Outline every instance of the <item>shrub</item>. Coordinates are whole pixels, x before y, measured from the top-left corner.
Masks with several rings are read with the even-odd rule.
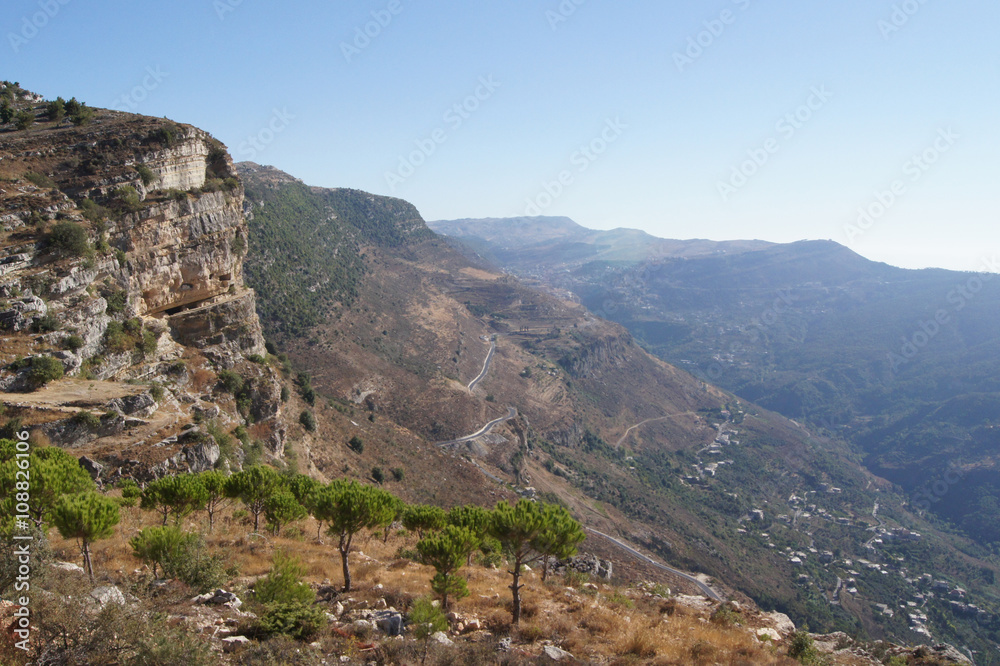
[[[61,344],[64,349],[72,351],[76,351],[83,347],[85,343],[84,339],[80,335],[72,334],[62,338]]]
[[[299,420],[300,424],[309,432],[314,432],[316,429],[316,423],[314,415],[309,410],[304,410],[300,415]]]
[[[77,126],[87,125],[94,117],[94,110],[82,103],[80,103],[73,112],[69,114],[70,121]]]
[[[33,332],[40,333],[46,333],[58,330],[61,326],[61,321],[54,315],[50,313],[35,319],[32,323],[31,327]]]
[[[373,480],[380,485],[384,483],[385,479],[385,475],[381,467],[373,467],[371,474]]]
[[[64,374],[64,365],[58,360],[49,356],[38,356],[31,359],[31,364],[28,373],[28,380],[35,388],[39,388],[51,381],[54,381],[62,378]]]
[[[295,602],[296,603],[281,603],[269,605],[261,616],[257,628],[264,636],[282,635],[301,640],[308,640],[315,636],[327,623],[326,613],[319,607],[314,605]]]
[[[158,179],[154,172],[147,166],[143,164],[141,164],[134,167],[140,179],[144,186],[148,186],[155,182]]]
[[[124,290],[118,290],[106,296],[107,305],[106,312],[110,315],[117,315],[123,313],[128,303],[128,293]]]
[[[401,482],[403,480],[405,473],[402,468],[393,468],[390,470],[394,480],[397,482]]]
[[[45,188],[56,188],[57,184],[46,175],[35,172],[25,172],[24,178],[38,187]]]
[[[258,581],[254,589],[254,599],[263,604],[291,604],[295,603],[308,604],[315,602],[315,595],[309,585],[301,579],[306,570],[299,559],[289,555],[282,551],[276,551],[273,556],[271,569],[267,575]]]
[[[117,188],[114,193],[114,203],[116,207],[123,211],[133,213],[139,210],[142,204],[142,200],[137,190],[131,186],[126,185]]]
[[[65,101],[60,96],[57,99],[49,102],[46,107],[46,115],[49,121],[56,122],[60,122],[66,116]]]
[[[79,224],[68,221],[59,221],[49,233],[47,239],[48,246],[59,255],[63,256],[80,257],[90,253],[91,249],[85,228]]]
[[[91,412],[84,410],[74,415],[73,420],[76,423],[82,425],[91,430],[94,430],[100,427],[101,423],[100,418]]]
[[[810,635],[804,631],[798,631],[792,637],[787,652],[788,656],[796,659],[805,664],[814,664],[818,662],[820,656]]]
[[[262,365],[266,364],[266,359],[264,356],[257,354],[251,354],[247,356],[248,360],[254,363]]]
[[[165,392],[163,387],[160,384],[154,383],[150,387],[150,394],[153,399],[158,403],[162,401],[164,397]]]
[[[223,370],[218,373],[218,377],[220,384],[225,391],[234,395],[241,392],[244,386],[244,379],[237,373],[230,370]]]
[[[91,199],[85,198],[80,205],[80,209],[84,218],[93,223],[98,224],[108,217],[108,210],[98,204]]]
[[[280,398],[283,403],[288,401],[290,397],[290,392],[287,386],[282,386],[280,393]]]
[[[357,436],[353,436],[348,443],[349,448],[359,454],[364,453],[364,444],[362,440]]]
[[[18,130],[26,130],[33,126],[35,119],[35,115],[32,111],[24,110],[16,113],[14,117],[15,125]]]

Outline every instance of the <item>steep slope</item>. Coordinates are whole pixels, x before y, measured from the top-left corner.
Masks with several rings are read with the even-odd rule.
[[[95,473],[104,465],[104,481],[123,473],[146,477],[172,469],[205,469],[227,454],[207,432],[210,426],[220,433],[253,422],[253,435],[279,456],[284,446],[284,428],[279,419],[278,380],[273,370],[245,359],[265,352],[254,292],[243,285],[242,264],[247,232],[242,212],[243,193],[224,147],[202,130],[162,120],[96,109],[85,124],[48,120],[38,97],[7,83],[3,91],[18,109],[38,117],[30,129],[2,128],[0,151],[0,206],[2,213],[0,292],[0,357],[5,362],[0,377],[9,431],[19,423],[33,427],[36,436],[87,456]],[[244,376],[241,395],[230,395],[216,384],[217,373],[225,369]],[[46,366],[52,375],[40,378],[34,370]]]
[[[505,269],[572,294],[584,304],[627,327],[647,349],[749,400],[847,439],[865,455],[869,469],[903,486],[916,509],[931,509],[959,525],[985,545],[999,541],[1000,535],[992,526],[1000,523],[1000,472],[995,424],[1000,417],[1000,284],[992,273],[974,274],[940,270],[909,271],[871,262],[833,242],[803,242],[717,256],[616,261],[577,261],[576,253],[555,251],[530,265],[512,253],[504,254],[509,245],[497,220],[436,223],[459,240],[479,239],[476,254],[498,258]],[[519,230],[521,245],[549,244],[550,232],[534,232],[518,217],[508,227]],[[950,468],[964,481],[941,492],[942,470]],[[983,271],[995,271],[987,261]]]
[[[716,586],[786,611],[813,626],[913,638],[907,617],[880,616],[874,604],[918,592],[917,583],[898,582],[910,565],[964,581],[994,567],[974,558],[954,559],[948,546],[935,539],[901,547],[921,552],[913,564],[899,564],[900,551],[878,552],[866,547],[878,533],[916,524],[887,483],[864,472],[838,442],[813,436],[797,425],[737,399],[645,353],[621,327],[598,318],[580,306],[536,291],[488,267],[472,263],[413,223],[416,212],[402,202],[348,191],[315,189],[256,165],[239,165],[252,206],[251,235],[276,234],[302,238],[301,247],[288,247],[292,261],[303,262],[319,248],[329,270],[338,275],[344,262],[357,266],[350,298],[338,298],[322,323],[311,328],[303,339],[284,334],[289,322],[265,317],[264,324],[297,365],[310,370],[315,387],[337,410],[350,409],[420,436],[428,444],[443,443],[495,479],[567,504],[588,526],[650,549],[674,565],[711,574]],[[400,224],[389,243],[362,231],[342,205],[358,201],[368,202],[357,218]],[[990,639],[965,625],[955,634],[946,622],[933,621],[928,631],[986,648]],[[856,596],[840,595],[837,580],[850,578],[855,556],[882,565],[857,576]],[[280,296],[307,299],[316,283],[307,280]],[[294,201],[296,210],[315,210],[314,217],[291,220],[280,216]],[[347,433],[321,423],[318,440],[343,438]],[[248,277],[268,270],[251,252],[246,268]],[[314,235],[286,234],[269,226],[323,230]],[[451,493],[455,480],[438,472],[440,494]],[[261,294],[261,312],[268,312],[270,295],[249,277]],[[510,414],[482,437],[465,437]],[[993,582],[980,586],[983,595],[996,594]],[[587,548],[613,548],[596,537]],[[301,266],[320,275],[324,265]],[[379,455],[400,455],[389,445]]]

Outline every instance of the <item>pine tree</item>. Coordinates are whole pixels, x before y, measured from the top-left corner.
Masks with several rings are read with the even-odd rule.
[[[351,578],[349,564],[349,553],[354,536],[363,529],[371,529],[381,527],[391,522],[394,518],[394,505],[393,496],[385,491],[353,481],[336,480],[330,484],[321,492],[316,511],[317,519],[326,521],[329,525],[327,533],[338,538],[338,549],[342,562],[345,592],[351,591]]]
[[[164,526],[168,519],[172,515],[176,524],[184,517],[196,510],[204,508],[208,498],[208,493],[199,476],[188,474],[179,474],[158,479],[148,484],[142,493],[140,505],[142,509],[158,511],[162,516]]]
[[[254,517],[254,532],[259,532],[259,519],[264,510],[265,504],[268,499],[282,488],[283,481],[280,475],[272,468],[262,465],[255,465],[229,477],[226,484],[226,494],[230,497],[238,498]]]
[[[429,535],[418,542],[416,547],[424,564],[434,567],[436,574],[432,581],[432,589],[442,597],[442,607],[448,609],[449,597],[460,599],[468,595],[466,581],[456,575],[471,552],[477,548],[479,540],[469,529],[454,525],[446,525],[441,531]]]
[[[109,537],[120,519],[118,502],[94,492],[81,494],[63,496],[52,510],[52,519],[60,534],[66,539],[76,539],[80,541],[85,567],[91,582],[94,578],[91,556],[91,543]]]

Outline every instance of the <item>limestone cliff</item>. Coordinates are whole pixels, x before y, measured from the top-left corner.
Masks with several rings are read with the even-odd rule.
[[[100,110],[89,123],[47,122],[42,108],[25,95],[18,101],[36,114],[37,122],[30,129],[0,131],[0,382],[8,418],[19,418],[60,445],[88,448],[89,454],[121,466],[206,467],[226,454],[205,432],[222,433],[242,424],[278,455],[284,443],[277,376],[263,361],[264,343],[253,292],[243,284],[242,263],[248,242],[242,190],[225,147],[202,130],[168,121]],[[66,378],[48,382],[39,372],[45,356],[57,359]],[[223,388],[216,378],[225,369],[242,377],[238,387]]]

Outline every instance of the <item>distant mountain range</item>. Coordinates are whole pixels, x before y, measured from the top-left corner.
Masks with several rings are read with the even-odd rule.
[[[849,441],[871,470],[903,486],[913,507],[949,518],[983,544],[1000,547],[1000,335],[1000,277],[942,270],[904,270],[868,260],[830,240],[786,244],[661,240],[635,230],[592,231],[564,218],[514,218],[433,222],[428,226],[448,237],[467,254],[560,293],[570,294],[597,314],[622,324],[651,352],[745,398]]]

